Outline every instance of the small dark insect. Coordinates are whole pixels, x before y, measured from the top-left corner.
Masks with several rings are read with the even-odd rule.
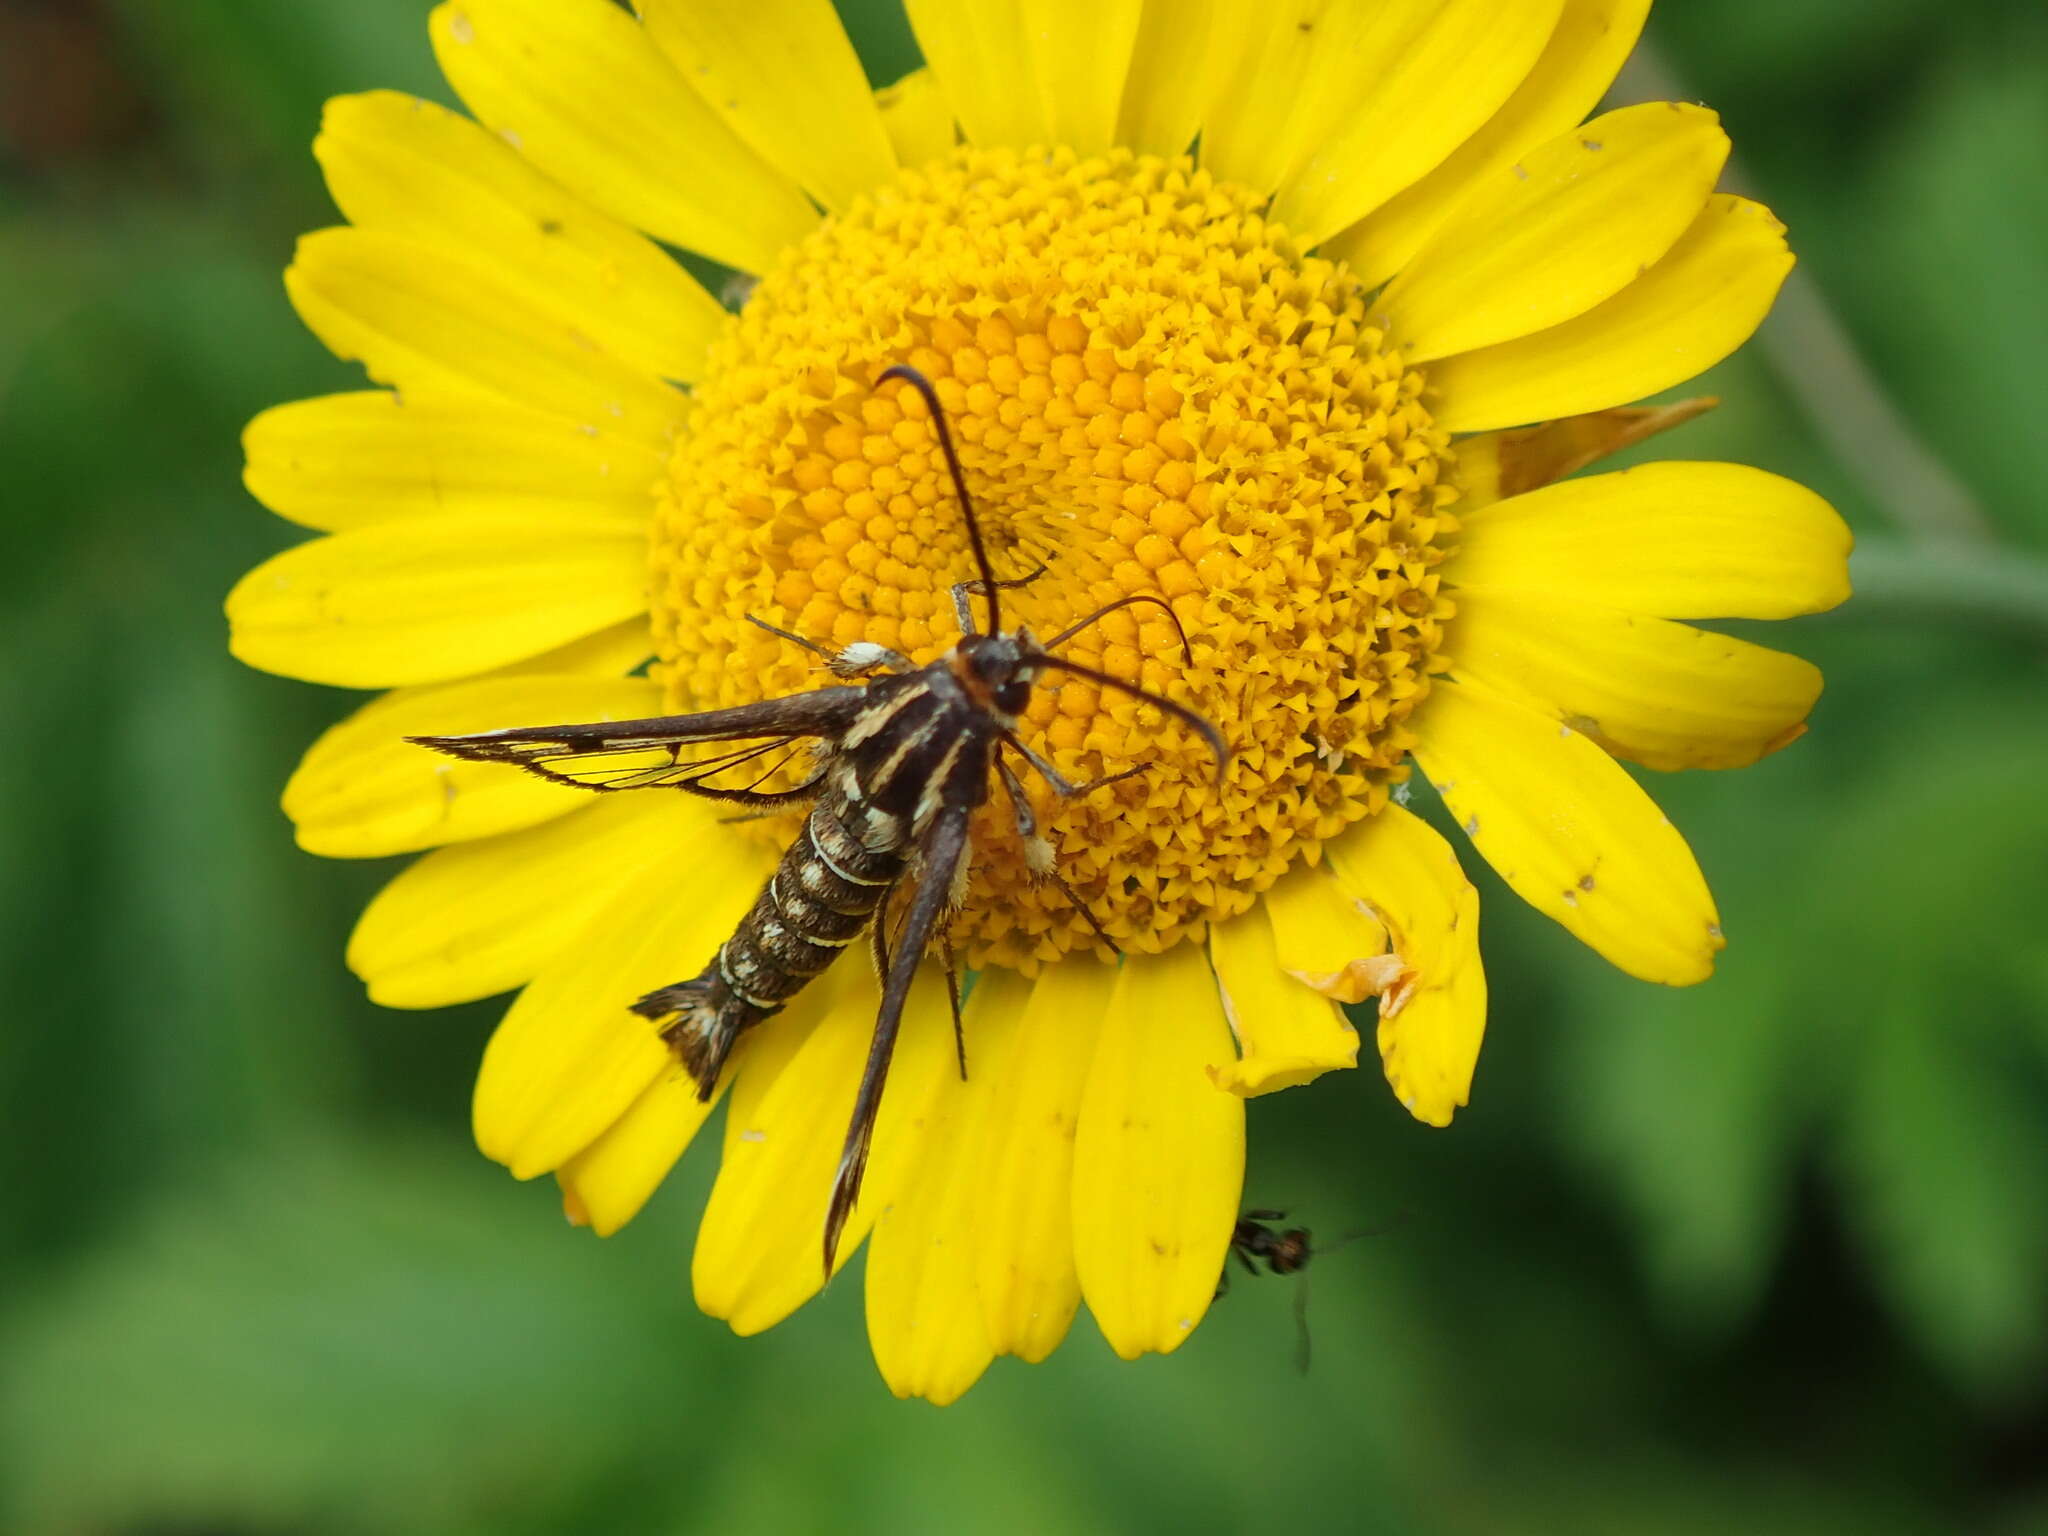
[[[1165,599],[1140,593],[1109,604],[1041,644],[1024,629],[1004,630],[997,592],[1029,583],[995,579],[940,402],[930,382],[914,369],[896,365],[880,376],[916,388],[929,411],[962,513],[979,577],[951,589],[963,637],[948,653],[921,668],[887,647],[864,643],[835,651],[754,618],[756,625],[821,656],[835,677],[863,680],[734,708],[630,721],[551,726],[412,740],[461,758],[515,764],[550,780],[598,791],[666,787],[766,811],[809,805],[807,820],[747,914],[700,975],[651,992],[630,1005],[659,1028],[703,1100],[710,1100],[734,1046],[748,1030],[776,1013],[867,930],[884,992],[829,1204],[822,1243],[827,1278],[859,1189],[902,1014],[918,964],[935,941],[945,955],[963,1076],[957,977],[943,928],[965,885],[970,815],[988,799],[992,773],[1005,788],[1032,872],[1057,886],[1106,943],[1109,937],[1059,874],[1003,748],[1012,750],[1062,797],[1079,796],[1126,774],[1073,785],[1015,733],[1041,672],[1060,670],[1145,700],[1202,737],[1223,771],[1230,755],[1219,731],[1199,714],[1124,680],[1057,656],[1053,649],[1119,607],[1155,603],[1180,627]],[[808,767],[793,789],[760,787],[808,752]],[[987,629],[974,629],[969,593],[987,601]],[[909,891],[893,937],[887,930],[894,896]],[[708,757],[685,755],[702,742],[732,745]]]
[[[1303,1227],[1277,1230],[1269,1224],[1286,1220],[1285,1211],[1259,1209],[1245,1211],[1235,1225],[1229,1246],[1229,1256],[1234,1256],[1251,1274],[1258,1275],[1261,1260],[1269,1273],[1280,1275],[1298,1274],[1294,1311],[1297,1331],[1296,1368],[1305,1375],[1310,1366],[1311,1344],[1307,1319],[1308,1297],[1308,1266],[1312,1257],[1346,1245],[1369,1232],[1354,1232],[1328,1245],[1314,1245],[1311,1232]],[[1231,1279],[1227,1258],[1215,1294],[1219,1298],[1228,1293]]]

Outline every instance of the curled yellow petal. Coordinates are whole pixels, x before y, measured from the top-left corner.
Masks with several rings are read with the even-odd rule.
[[[1447,843],[1427,824],[1398,805],[1392,804],[1325,849],[1334,879],[1349,896],[1368,904],[1384,923],[1401,971],[1381,993],[1377,1040],[1387,1081],[1401,1104],[1421,1122],[1444,1127],[1467,1102],[1486,1022],[1486,983],[1478,948],[1478,896]]]
[[[1083,1295],[1110,1345],[1123,1358],[1175,1349],[1189,1337],[1211,1303],[1237,1213],[1244,1174],[1243,1099],[1215,1088],[1208,1073],[1234,1056],[1214,978],[1201,948],[1184,944],[1160,955],[1126,955],[1110,998],[1083,1097],[1075,1149],[1073,1211],[1076,1260]]]
[[[1212,1071],[1217,1087],[1249,1097],[1312,1081],[1326,1071],[1355,1066],[1359,1038],[1338,1003],[1361,1001],[1390,980],[1385,929],[1321,869],[1303,868],[1284,877],[1249,914],[1211,925],[1209,949],[1228,1018],[1239,1044],[1240,1058]]]

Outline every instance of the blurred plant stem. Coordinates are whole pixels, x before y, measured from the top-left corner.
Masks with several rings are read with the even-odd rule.
[[[1995,529],[1972,492],[1924,441],[1887,394],[1816,282],[1802,269],[1794,269],[1755,343],[1809,420],[1818,437],[1899,532],[1917,540],[1991,544]],[[1623,69],[1610,95],[1615,101],[1697,100],[1652,39],[1644,39]],[[1758,195],[1738,158],[1729,160],[1722,187],[1770,205],[1771,199]]]
[[[1842,621],[1936,621],[2011,632],[2048,642],[2048,563],[2012,548],[1997,548],[1972,540],[1889,540],[1867,540],[1853,554],[1850,568],[1855,597],[1832,617]]]

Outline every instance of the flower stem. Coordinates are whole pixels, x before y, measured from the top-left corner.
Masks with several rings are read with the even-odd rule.
[[[1855,597],[1837,613],[1841,621],[1934,622],[2000,630],[2048,642],[2048,561],[2011,548],[1996,549],[1973,542],[1870,539],[1855,551],[1850,564]]]

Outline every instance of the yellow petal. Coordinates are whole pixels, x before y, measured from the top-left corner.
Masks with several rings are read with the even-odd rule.
[[[1459,677],[1474,677],[1517,696],[1621,757],[1657,769],[1745,767],[1799,737],[1823,683],[1818,669],[1797,657],[1690,626],[1569,601],[1501,591],[1468,595],[1445,637],[1443,653]]]
[[[1239,1043],[1240,1059],[1211,1071],[1218,1088],[1250,1097],[1309,1082],[1329,1070],[1356,1066],[1358,1035],[1334,999],[1341,993],[1354,1002],[1378,987],[1366,973],[1386,955],[1386,935],[1376,920],[1356,908],[1321,870],[1300,869],[1283,878],[1250,913],[1211,926],[1209,948],[1226,1014]],[[1289,890],[1276,906],[1273,898],[1282,886]]]
[[[876,93],[877,105],[900,165],[917,168],[950,153],[955,148],[957,135],[953,111],[930,68],[921,67]]]
[[[1533,148],[1578,124],[1595,107],[1633,46],[1649,8],[1649,0],[1567,0],[1538,61],[1497,112],[1434,169],[1325,245],[1321,254],[1348,263],[1365,288],[1376,287],[1406,265],[1474,187]]]
[[[477,680],[556,673],[585,673],[601,677],[617,678],[633,672],[655,655],[650,616],[642,614],[567,644],[478,675]]]
[[[822,1239],[830,1186],[841,1155],[855,1092],[874,1032],[879,996],[872,973],[856,956],[827,973],[837,990],[821,995],[822,1010],[799,1021],[806,1026],[791,1048],[785,1023],[796,1007],[763,1027],[777,1033],[758,1042],[757,1053],[785,1058],[758,1094],[735,1095],[729,1113],[723,1164],[700,1226],[692,1270],[697,1304],[744,1336],[778,1324],[821,1288]],[[877,1124],[863,1192],[844,1230],[835,1262],[843,1267],[882,1210],[893,1201],[924,1150],[918,1120],[933,1091],[932,1074],[954,1071],[951,1015],[942,978],[928,965],[913,990]],[[755,1070],[750,1060],[737,1086],[745,1089]],[[798,1000],[805,1003],[821,984],[815,981]]]
[[[970,5],[954,0],[904,0],[919,47],[946,100],[951,103],[969,143],[987,147],[1024,148],[1049,145],[1049,122],[1030,61],[1032,54],[1021,0],[982,0]]]
[[[1456,478],[1460,496],[1457,512],[1461,519],[1494,502],[1551,484],[1611,455],[1699,417],[1719,405],[1718,397],[1705,396],[1654,406],[1610,408],[1528,427],[1482,433],[1460,440],[1456,447]]]
[[[609,0],[450,0],[433,11],[430,25],[435,54],[449,82],[472,112],[547,175],[605,211],[661,239],[746,271],[765,272],[782,250],[815,228],[817,215],[795,186],[748,147],[679,76],[637,23]]]
[[[1699,215],[1726,158],[1728,142],[1713,112],[1684,104],[1652,103],[1613,111],[1528,152],[1518,163],[1484,178],[1405,270],[1388,285],[1375,307],[1408,361],[1420,363],[1527,335],[1580,315],[1618,292],[1672,247]]]
[[[1668,618],[1782,618],[1830,609],[1848,597],[1849,530],[1826,501],[1796,483],[1744,465],[1665,462],[1555,484],[1474,512],[1463,525],[1460,550],[1445,570],[1446,581],[1461,589],[1494,589],[1569,596],[1572,600]]]
[[[245,485],[266,507],[292,520],[327,532],[442,513],[492,513],[542,507],[616,517],[647,516],[663,460],[642,442],[581,429],[562,418],[474,398],[406,398],[381,390],[316,397],[272,408],[255,417],[244,432]]]
[[[599,1238],[611,1236],[635,1217],[686,1150],[717,1104],[730,1069],[709,1102],[699,1098],[693,1082],[679,1071],[660,1074],[604,1133],[554,1171],[572,1224],[589,1227]]]
[[[1226,71],[1239,61],[1231,57],[1231,46],[1252,16],[1251,9],[1231,4],[1231,0],[1153,0],[1143,6],[1120,106],[1117,142],[1142,153],[1171,157],[1186,153]]]
[[[1047,966],[1032,985],[1009,1052],[990,1068],[991,1092],[983,1113],[980,1190],[975,1212],[979,1285],[990,1342],[994,1350],[1035,1362],[1045,1359],[1064,1338],[1081,1298],[1073,1244],[1074,1142],[1085,1082],[1115,973],[1083,958]]]
[[[247,574],[226,599],[232,652],[248,665],[304,680],[362,688],[420,684],[471,675],[605,629],[646,609],[645,521],[528,511],[498,514],[470,514],[347,530],[288,549]]]
[[[1398,1101],[1419,1120],[1441,1128],[1467,1103],[1486,1022],[1487,988],[1478,945],[1478,896],[1448,844],[1429,825],[1397,804],[1391,805],[1326,848],[1333,877],[1348,894],[1369,904],[1384,922],[1403,969],[1400,978],[1380,996],[1377,1042],[1386,1078]]]
[[[474,257],[458,258],[426,244],[377,231],[333,228],[303,237],[285,279],[288,294],[303,321],[338,357],[361,361],[371,378],[411,393],[476,396],[520,404],[561,417],[581,428],[622,436],[657,449],[664,446],[688,409],[686,398],[642,369],[597,350],[582,332],[577,315],[558,304],[544,307],[526,291]]]
[[[1161,955],[1126,955],[1114,986],[1082,1101],[1074,1155],[1074,1239],[1081,1289],[1108,1342],[1126,1360],[1148,1351],[1169,1352],[1184,1342],[1205,1314],[1218,1281],[1241,1197],[1244,1153],[1244,1100],[1214,1087],[1208,1071],[1230,1064],[1234,1054],[1215,981],[1201,948],[1184,944]]]
[[[486,1049],[473,1100],[474,1127],[479,1148],[523,1179],[554,1170],[605,1132],[657,1078],[680,1070],[653,1023],[629,1011],[631,1003],[650,990],[698,975],[751,903],[770,865],[762,850],[728,829],[707,829],[676,847],[621,888],[566,952],[526,987],[502,1020]]]
[[[1219,43],[1227,60],[1215,96],[1202,115],[1200,161],[1215,176],[1264,192],[1279,187],[1346,115],[1368,99],[1375,82],[1357,68],[1363,58],[1390,59],[1423,31],[1428,19],[1428,0],[1391,0],[1371,7],[1352,0],[1291,0],[1287,4],[1262,5],[1226,0],[1218,17]]]
[[[1669,253],[1613,297],[1571,320],[1543,331],[1446,359],[1429,370],[1439,426],[1466,431],[1594,410],[1651,395],[1689,380],[1737,350],[1760,325],[1794,263],[1778,219],[1758,203],[1716,195]]]
[[[1026,15],[1026,35],[1052,144],[1069,146],[1082,156],[1105,152],[1115,139],[1122,94],[1139,28],[1142,0],[1034,0]]]
[[[592,805],[591,793],[540,779],[510,766],[455,760],[410,743],[405,737],[424,734],[459,734],[524,725],[645,717],[661,705],[658,687],[644,679],[563,675],[507,677],[396,692],[371,703],[328,731],[312,746],[284,789],[283,809],[294,823],[301,848],[328,857],[375,857],[483,838],[527,827]]]
[[[1685,841],[1633,779],[1593,742],[1550,717],[1473,679],[1439,680],[1414,720],[1418,738],[1413,754],[1477,849],[1516,893],[1632,976],[1669,985],[1687,985],[1706,979],[1724,942],[1708,888]]]
[[[1305,246],[1317,244],[1352,223],[1436,167],[1492,115],[1529,74],[1556,29],[1563,0],[1524,0],[1503,7],[1498,0],[1442,0],[1434,6],[1417,6],[1415,27],[1379,31],[1350,63],[1357,81],[1369,83],[1280,189],[1272,213]],[[1382,13],[1400,10],[1399,5],[1382,5]]]
[[[438,1007],[492,995],[526,983],[566,951],[626,883],[698,836],[719,836],[711,809],[683,794],[588,796],[583,808],[528,829],[430,852],[398,875],[368,904],[348,944],[348,964],[380,1005],[405,1008]]]
[[[384,91],[330,99],[314,147],[336,204],[353,225],[409,238],[462,258],[488,252],[492,269],[538,311],[571,313],[591,344],[655,376],[689,381],[702,378],[708,347],[729,319],[714,298],[656,244],[562,190],[480,125],[433,103],[394,92]]]
[[[923,1110],[919,1149],[889,1206],[878,1212],[869,1241],[865,1280],[868,1336],[880,1371],[897,1397],[923,1397],[940,1406],[956,1400],[978,1379],[996,1354],[977,1287],[976,1216],[988,1193],[980,1173],[986,1122],[998,1109],[1003,1073],[1032,988],[1013,972],[991,970],[979,977],[962,1021],[969,1075],[962,1081],[954,1064],[952,1034],[933,1031],[917,1045],[946,1055],[936,1069],[908,1074],[930,1083],[930,1096]]]
[[[858,195],[891,177],[897,164],[861,66],[829,0],[635,0],[647,33],[685,81],[764,160],[816,197],[827,209],[843,211]]]

